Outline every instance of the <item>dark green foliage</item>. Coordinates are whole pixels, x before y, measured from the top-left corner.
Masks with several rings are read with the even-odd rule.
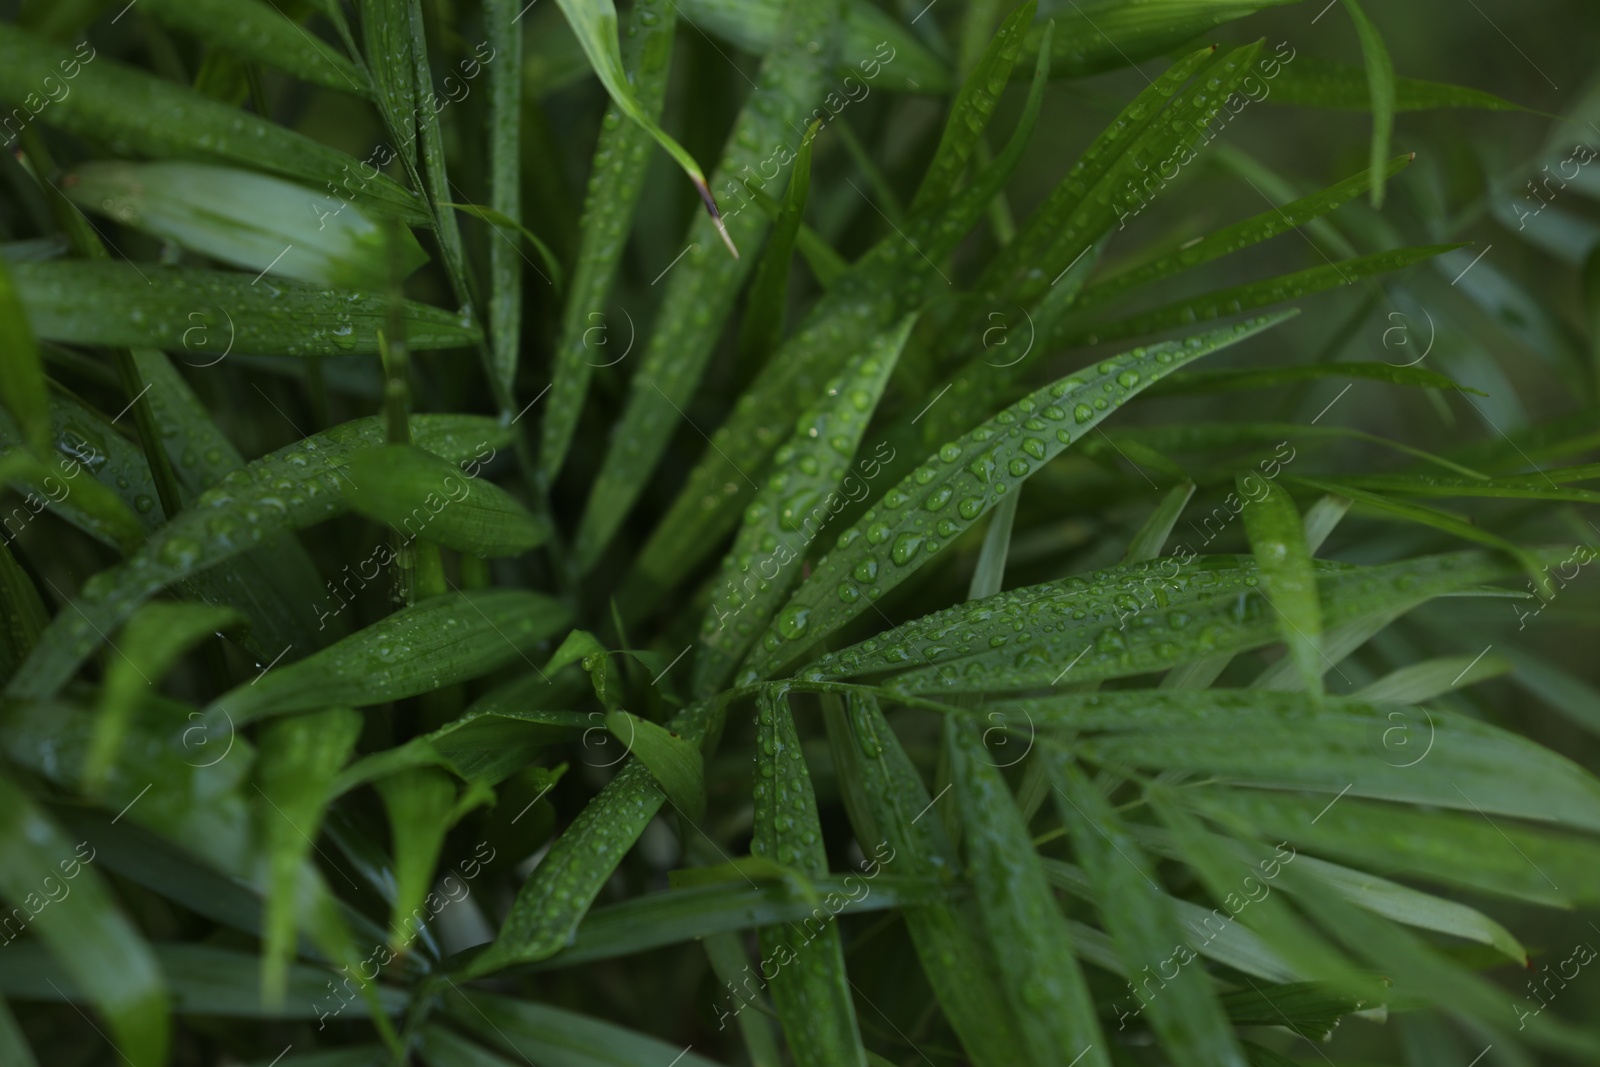
[[[1600,114],[1556,46],[1503,13],[1319,0],[944,0],[557,0],[21,0],[0,45],[0,901],[0,1064],[538,1067],[1159,1067],[1594,1063],[1599,1055],[1600,688],[1591,655],[1600,470],[1600,193],[1585,132]]]

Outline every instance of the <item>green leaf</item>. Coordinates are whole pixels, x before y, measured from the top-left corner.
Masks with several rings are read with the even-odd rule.
[[[1007,85],[1028,29],[1037,12],[1037,0],[1027,0],[1008,15],[963,83],[952,102],[949,116],[933,158],[925,171],[909,210],[915,214],[951,197]]]
[[[1304,55],[1284,65],[1279,79],[1274,82],[1272,99],[1277,103],[1361,111],[1370,110],[1372,103],[1370,79],[1357,67]],[[1527,109],[1492,94],[1471,88],[1404,77],[1394,78],[1394,110],[1405,111],[1447,108],[1470,108],[1488,110],[1522,111]]]
[[[44,697],[59,689],[108,632],[159,590],[225,561],[275,537],[331,518],[348,508],[343,495],[348,486],[339,469],[355,453],[385,441],[384,427],[375,419],[363,419],[312,435],[235,471],[158,530],[126,564],[95,576],[69,611],[58,612],[39,647],[13,678],[5,693],[13,697]],[[485,450],[505,443],[505,430],[493,420],[477,416],[413,416],[410,427],[417,446],[451,460],[483,459]]]
[[[1057,752],[1043,752],[1063,823],[1069,828],[1076,853],[1089,877],[1102,916],[1128,974],[1138,977],[1154,960],[1164,979],[1166,964],[1180,968],[1194,960],[1194,953],[1185,946],[1177,914],[1152,877],[1154,868],[1124,828],[1121,816],[1073,763]],[[1146,1001],[1132,981],[1127,987],[1134,996],[1134,1013],[1148,1012],[1152,1026],[1177,1065],[1244,1065],[1245,1059],[1211,990],[1198,981],[1173,981]]]
[[[220,631],[243,622],[242,618],[230,608],[190,604],[150,603],[141,608],[122,628],[116,656],[108,663],[101,692],[98,726],[83,772],[85,788],[91,792],[99,792],[138,705],[148,690],[156,685],[190,647]]]
[[[1287,489],[1253,473],[1238,476],[1236,482],[1244,526],[1262,578],[1261,593],[1276,617],[1288,649],[1313,700],[1322,699],[1321,675],[1326,668],[1321,651],[1322,613],[1315,572],[1299,514]],[[1258,498],[1254,485],[1265,489]]]
[[[1087,286],[1078,297],[1074,310],[1083,310],[1106,303],[1128,291],[1196,267],[1260,243],[1333,211],[1370,188],[1373,177],[1369,172],[1361,172],[1319,192],[1272,209],[1183,245],[1176,251],[1162,255]],[[1390,160],[1382,172],[1391,178],[1415,159],[1414,154]],[[1391,366],[1387,364],[1367,364],[1371,366]]]
[[[9,1006],[0,999],[0,1055],[6,1063],[21,1067],[39,1067],[38,1062],[35,1058]]]
[[[823,399],[795,420],[790,439],[778,452],[764,486],[746,511],[744,522],[722,567],[719,584],[701,627],[702,636],[694,670],[694,691],[705,697],[722,688],[802,576],[799,563],[836,514],[871,493],[869,475],[880,470],[881,447],[870,457],[856,458],[865,431],[898,360],[914,321],[910,316],[874,339],[870,348],[848,373],[827,384]]]
[[[1135,65],[1162,55],[1204,36],[1216,26],[1251,14],[1260,9],[1296,2],[1292,0],[1167,0],[1157,3],[1124,3],[1119,0],[1089,0],[1052,14],[1060,24],[1053,46],[1053,65],[1057,77],[1077,77]],[[1030,44],[1038,49],[1040,32],[1036,29]],[[1295,57],[1291,55],[1282,62],[1287,67]],[[1287,41],[1278,46],[1280,57]]]
[[[1122,558],[1122,563],[1133,563],[1158,558],[1178,519],[1195,492],[1195,483],[1185,481],[1169,490],[1146,521],[1131,540]],[[999,592],[998,587],[991,592]]]
[[[266,859],[268,892],[261,962],[261,987],[264,1004],[280,1007],[286,998],[290,962],[295,954],[297,925],[312,908],[310,899],[314,892],[303,872],[314,847],[331,793],[332,781],[356,742],[361,729],[361,716],[347,709],[335,708],[281,719],[262,730],[254,785],[268,805],[256,810]],[[336,701],[319,702],[321,708]]]
[[[75,845],[9,779],[0,777],[0,893],[14,909],[8,919],[7,942],[13,956],[19,949],[10,946],[9,919],[19,914],[25,917],[24,925],[33,927],[62,970],[108,1020],[116,1045],[143,1063],[166,1063],[170,1037],[166,983],[148,944],[115,906],[112,893],[97,871],[88,867],[96,853],[86,840]]]
[[[410,172],[416,169],[416,126],[418,115],[417,90],[407,0],[359,0],[357,5],[363,37],[364,58],[375,82],[375,98],[391,138],[400,145],[401,157]]]
[[[1079,441],[1114,411],[1153,382],[1186,364],[1273,326],[1288,316],[1282,314],[1250,321],[1181,342],[1168,342],[1101,361],[1089,373],[1069,376],[1026,397],[958,440],[944,445],[844,533],[779,615],[748,662],[740,679],[752,681],[796,665],[816,642],[830,635],[899,584],[1071,442]]]
[[[445,594],[417,602],[296,663],[277,668],[216,698],[206,709],[212,720],[223,714],[237,726],[260,718],[333,705],[370,706],[408,697],[479,676],[523,657],[539,642],[559,631],[568,621],[568,610],[547,596],[523,590],[493,589]]]
[[[809,192],[813,141],[822,123],[815,119],[807,128],[799,147],[781,208],[752,283],[741,328],[740,347],[746,359],[757,362],[765,358],[781,342],[785,309],[788,301],[789,269]]]
[[[500,62],[491,64],[488,70],[491,210],[509,222],[522,217],[522,100],[523,32],[517,25],[519,5],[513,0],[491,0],[483,5],[486,37]],[[495,226],[495,239],[490,242],[491,303],[489,316],[494,365],[504,395],[512,395],[518,367],[523,313],[522,287],[524,258],[513,235],[503,231],[494,219],[485,219]],[[559,291],[563,283],[558,261],[552,252],[527,229],[519,224],[516,228],[529,238],[552,274],[548,281]]]
[[[593,368],[625,359],[637,337],[630,315],[628,340],[613,350],[612,325],[605,311],[645,182],[647,161],[653,142],[645,127],[625,119],[615,101],[604,112],[579,228],[581,237],[573,278],[563,310],[560,335],[555,352],[550,401],[542,424],[540,470],[552,482],[563,466],[582,408]],[[658,121],[664,102],[678,12],[677,3],[664,0],[639,0],[632,7],[624,43],[635,99],[645,112]]]
[[[665,800],[648,768],[640,760],[629,760],[553,843],[546,855],[518,892],[517,899],[492,946],[466,964],[461,977],[472,978],[509,965],[546,959],[567,945],[596,896]],[[720,731],[720,708],[698,703],[677,714],[667,728],[693,744],[700,744],[714,725]]]
[[[648,607],[733,529],[754,485],[740,470],[763,462],[783,440],[779,427],[787,426],[796,396],[815,396],[872,338],[918,307],[945,281],[934,264],[951,254],[1012,175],[1030,138],[1042,100],[1047,70],[1038,66],[1023,113],[1005,149],[952,202],[924,216],[907,220],[907,229],[887,235],[829,288],[803,324],[772,357],[723,425],[711,437],[710,448],[690,473],[687,483],[639,555],[638,571],[625,588],[625,601],[638,610]]]
[[[423,906],[434,877],[446,833],[472,805],[493,797],[487,789],[470,794],[457,803],[455,784],[443,772],[422,766],[381,778],[376,785],[387,815],[394,848],[394,896],[390,911],[389,945],[402,956],[426,923],[430,910]]]
[[[705,205],[715,227],[736,259],[738,254],[722,220],[709,184],[694,157],[659,126],[656,118],[635,96],[620,50],[616,9],[612,0],[557,0],[591,65],[613,102],[623,114],[649,133],[653,140],[666,151],[691,180]]]
[[[942,817],[928,817],[935,803],[874,699],[862,693],[850,693],[845,716],[824,713],[838,773],[861,784],[860,803],[849,804],[849,814],[864,851],[871,841],[873,858],[863,867],[874,878],[888,862],[908,877],[948,881],[961,866]],[[1024,1052],[1011,1004],[1005,999],[998,980],[998,964],[987,942],[981,936],[974,903],[939,895],[901,913],[930,986],[968,1055],[978,1067],[993,1067],[1024,1062]]]
[[[1348,377],[1425,388],[1447,389],[1478,393],[1462,386],[1444,375],[1418,367],[1402,367],[1380,362],[1342,362],[1270,368],[1240,368],[1188,371],[1168,379],[1151,392],[1160,395],[1181,395],[1261,389],[1330,377]]]
[[[950,68],[919,39],[917,32],[900,18],[865,0],[847,0],[843,13],[843,35],[834,72],[835,77],[852,76],[869,88],[942,95],[951,89]],[[746,52],[762,55],[778,45],[785,0],[684,0],[680,5],[688,21],[727,39]],[[849,86],[840,86],[849,94]]]
[[[1477,811],[1427,811],[1400,804],[1361,800],[1348,796],[1329,806],[1327,794],[1304,796],[1251,789],[1218,788],[1204,789],[1206,811],[1229,812],[1270,836],[1285,836],[1320,855],[1342,860],[1362,869],[1380,869],[1392,876],[1568,909],[1600,898],[1587,873],[1600,859],[1600,846],[1592,837],[1517,824],[1504,819],[1487,819]]]
[[[0,543],[0,683],[8,682],[17,667],[33,648],[48,622],[48,617],[38,591],[29,577],[18,564],[10,549]]]
[[[453,985],[443,996],[444,1011],[454,1023],[475,1034],[494,1047],[510,1052],[523,1061],[561,1067],[636,1067],[643,1064],[677,1064],[681,1067],[720,1067],[716,1063],[694,1052],[615,1024],[545,1004],[474,991],[464,991]]]
[[[762,927],[759,940],[763,961],[774,960],[779,968],[768,985],[797,1067],[831,1067],[865,1062],[838,926],[828,914],[815,930],[810,924]],[[753,854],[813,876],[827,874],[828,862],[812,783],[784,691],[764,689],[758,696]]]
[[[630,387],[629,397],[590,492],[576,538],[576,559],[584,571],[594,567],[658,464],[709,359],[716,338],[755,259],[730,259],[713,246],[714,230],[722,228],[747,247],[756,247],[769,230],[765,215],[744,203],[742,188],[776,180],[793,161],[794,123],[806,117],[807,105],[821,93],[836,41],[842,0],[788,0],[782,36],[762,64],[758,85],[741,109],[712,180],[741,201],[721,219],[699,218],[689,233],[685,250],[671,268],[661,312]],[[609,0],[564,0],[564,11],[573,6],[611,7]]]
[[[371,96],[372,88],[364,72],[326,42],[318,39],[272,5],[226,0],[150,0],[142,11],[167,27],[190,33],[212,46],[233,54],[274,66],[292,75],[320,85],[361,96]]]
[[[1176,301],[1158,308],[1121,319],[1086,327],[1069,324],[1058,333],[1051,343],[1064,346],[1079,346],[1123,339],[1132,336],[1182,327],[1252,310],[1356,282],[1364,278],[1401,269],[1457,248],[1459,243],[1398,249],[1326,264],[1264,281],[1248,283]]]
[[[1005,1000],[1028,1009],[1018,1014],[1019,1036],[1031,1063],[1069,1062],[1075,1055],[1084,1064],[1106,1067],[1111,1063],[1082,974],[1073,956],[1071,938],[1045,877],[1015,799],[972,725],[947,716],[943,735],[950,762],[953,804],[961,822],[968,871],[983,929],[999,964],[999,986]]]
[[[1365,686],[1352,695],[1358,698],[1378,703],[1394,703],[1415,704],[1430,700],[1464,686],[1508,673],[1514,669],[1512,662],[1504,657],[1481,655],[1476,657],[1464,655],[1437,658],[1401,668]]]
[[[379,213],[397,216],[409,223],[425,223],[429,217],[417,197],[381,173],[357,176],[354,189],[348,184],[351,170],[360,165],[355,159],[289,129],[100,55],[85,41],[72,52],[9,24],[0,26],[0,99],[22,107],[37,99],[46,79],[71,78],[71,89],[44,112],[41,120],[106,148],[114,156],[156,159],[179,159],[249,167],[297,180],[319,189],[334,184]]]
[[[747,858],[735,862],[739,870],[750,872],[750,880],[728,870],[726,879],[670,888],[592,910],[583,920],[570,944],[555,955],[531,965],[538,972],[642,953],[662,946],[783,923],[790,923],[829,914],[824,901],[841,902],[839,915],[918,907],[943,897],[944,891],[930,881],[887,876],[875,865],[872,874],[831,875],[808,880],[809,892],[803,893],[783,878],[758,879],[760,874]],[[870,876],[870,887],[863,892],[862,882]]]
[[[9,267],[0,260],[0,402],[21,427],[23,438],[39,458],[50,454],[52,441],[46,380],[28,315]]]
[[[1259,594],[1260,572],[1252,560],[1228,556],[1196,556],[1187,554],[1014,590],[930,614],[899,626],[889,638],[875,637],[815,659],[801,675],[815,680],[899,671],[892,684],[897,691],[989,692],[1064,684],[1071,684],[1162,670],[1220,652],[1236,652],[1272,643],[1280,636],[1278,621]],[[1326,632],[1347,621],[1396,616],[1433,597],[1455,593],[1516,574],[1512,565],[1480,552],[1425,557],[1373,568],[1316,562]]]
[[[110,161],[85,163],[61,180],[67,196],[81,208],[246,270],[331,287],[382,289],[394,268],[406,277],[427,261],[427,256],[408,229],[398,228],[401,244],[397,253],[391,252],[385,229],[356,207],[281,178],[237,168],[186,162],[132,163]]]
[[[1344,0],[1344,5],[1355,25],[1366,67],[1373,124],[1369,168],[1372,182],[1371,203],[1374,208],[1381,207],[1384,199],[1384,158],[1388,153],[1396,101],[1395,74],[1393,64],[1382,37],[1355,0]]]
[[[457,465],[411,445],[388,444],[355,454],[342,471],[351,507],[407,536],[407,544],[425,535],[426,540],[481,557],[516,556],[545,542],[550,528],[503,489],[485,480],[467,477]]]
[[[18,292],[40,339],[77,344],[171,349],[193,353],[195,366],[212,365],[231,353],[308,357],[375,354],[387,311],[384,297],[357,291],[334,291],[291,280],[256,283],[239,273],[106,262],[56,262],[18,264],[13,270]],[[462,347],[474,343],[478,334],[449,311],[406,301],[404,318],[408,343],[415,349]]]
[[[1303,790],[1334,796],[1345,794],[1534,820],[1589,830],[1600,828],[1600,780],[1568,760],[1511,733],[1439,708],[1424,714],[1403,705],[1382,705],[1352,698],[1329,698],[1318,707],[1297,693],[1218,689],[1201,694],[1177,690],[1128,690],[996,701],[984,705],[1002,723],[1093,733],[1074,742],[1074,755],[1095,765],[1206,772],[1264,789]]]
[[[648,768],[668,800],[693,824],[699,821],[705,810],[705,787],[703,763],[697,745],[655,723],[623,711],[610,711],[605,718],[607,728],[623,745],[624,751],[634,754]]]

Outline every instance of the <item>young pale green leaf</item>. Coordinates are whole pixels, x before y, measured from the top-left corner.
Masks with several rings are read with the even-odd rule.
[[[518,555],[542,544],[549,535],[548,524],[536,517],[506,491],[485,480],[467,477],[457,465],[411,445],[388,444],[355,454],[343,468],[347,498],[354,509],[404,534],[408,544],[423,536],[427,541],[485,558]]]
[[[661,459],[711,355],[712,349],[754,259],[730,259],[714,247],[714,229],[724,227],[724,220],[701,217],[691,229],[685,251],[672,267],[663,305],[600,470],[592,486],[576,538],[576,558],[584,570],[595,565]],[[789,0],[781,37],[763,63],[758,83],[736,120],[712,180],[741,201],[727,212],[725,229],[748,247],[756,247],[768,231],[768,221],[759,210],[749,210],[741,189],[777,179],[793,161],[796,136],[793,124],[805,117],[808,104],[822,93],[840,24],[843,0]]]
[[[777,348],[782,339],[784,314],[788,299],[789,270],[809,193],[813,141],[822,124],[819,119],[808,126],[799,146],[781,207],[751,286],[741,327],[740,348],[745,359],[758,364]]]
[[[244,274],[187,268],[140,266],[131,263],[75,261],[19,264],[14,269],[18,292],[40,339],[66,343],[179,350],[195,354],[195,366],[212,365],[231,353],[306,357],[374,354],[379,351],[378,332],[385,325],[386,302],[382,296],[359,291],[334,291],[294,280],[254,281]],[[407,341],[413,349],[466,347],[478,340],[477,330],[449,311],[408,301],[404,313]]]
[[[709,184],[693,156],[659,126],[656,116],[644,107],[635,95],[620,51],[617,16],[613,0],[557,0],[592,67],[614,103],[623,114],[646,131],[667,152],[690,179],[704,203],[713,226],[727,244],[728,250],[737,258],[736,246],[725,227]]]
[[[189,648],[206,638],[244,622],[241,616],[229,607],[158,602],[145,605],[121,628],[116,656],[108,663],[101,692],[97,729],[83,771],[85,787],[89,792],[99,792],[140,702],[152,686],[157,684]]]
[[[340,53],[337,47],[317,38],[271,4],[242,3],[237,0],[152,0],[144,5],[144,13],[167,27],[190,33],[210,45],[242,57],[268,64],[295,76],[326,87],[363,96],[371,96],[372,88],[364,72]]]
[[[753,1012],[746,1014],[741,1011],[736,1014],[736,1020],[747,1057],[751,1067],[782,1067],[783,1057],[771,1025],[766,1015]],[[700,940],[717,983],[730,987],[743,978],[748,963],[744,940],[734,933],[718,933]]]
[[[453,983],[442,997],[444,1013],[458,1026],[517,1058],[512,1061],[578,1067],[629,1067],[657,1064],[685,1067],[721,1067],[717,1063],[691,1050],[612,1023],[546,1004],[458,988]]]
[[[549,851],[522,887],[494,943],[464,966],[462,977],[473,978],[507,966],[549,958],[566,946],[599,892],[666,799],[648,768],[640,760],[630,760],[552,844]],[[672,718],[667,729],[698,746],[710,732],[720,731],[721,707],[705,703],[692,705]]]
[[[334,705],[369,706],[409,697],[482,675],[522,657],[539,642],[559,631],[570,620],[567,608],[548,597],[524,590],[494,589],[452,593],[419,601],[298,662],[275,669],[216,698],[207,710],[213,718],[224,713],[238,725],[260,718]]]
[[[952,716],[944,720],[944,742],[950,763],[952,801],[961,823],[968,878],[973,888],[981,926],[995,952],[1001,996],[1020,1008],[1017,1018],[1019,1036],[1029,1062],[1065,1064],[1077,1057],[1079,1063],[1108,1067],[1111,1061],[1061,911],[1047,883],[1029,833],[1012,794],[973,725]]]
[[[278,537],[332,518],[348,508],[344,495],[348,485],[339,469],[356,452],[384,443],[384,426],[371,418],[347,423],[296,442],[231,473],[156,532],[123,566],[100,573],[86,585],[71,611],[58,612],[41,643],[8,685],[6,694],[17,698],[50,696],[57,691],[110,630],[161,589],[185,579]],[[428,415],[411,417],[412,436],[417,446],[450,460],[483,459],[485,452],[505,443],[506,431],[496,420],[470,416]]]
[[[968,600],[982,599],[997,594],[1002,588],[1016,514],[1021,492],[1020,487],[1017,492],[1010,494],[1002,500],[992,515],[968,588]]]
[[[0,892],[16,914],[22,914],[66,974],[105,1017],[119,1047],[143,1063],[166,1063],[170,1037],[169,1005],[164,976],[148,944],[116,907],[114,896],[97,871],[88,867],[96,852],[87,840],[75,844],[9,779],[0,777]]]
[[[1070,684],[1165,670],[1194,659],[1260,647],[1279,639],[1278,622],[1259,592],[1260,572],[1252,560],[1227,556],[1172,557],[1016,590],[934,613],[902,625],[896,631],[817,658],[801,675],[810,680],[903,670],[891,684],[903,691],[981,692],[1058,685],[1070,676]],[[1315,565],[1327,628],[1379,614],[1397,615],[1427,600],[1515,575],[1512,564],[1481,553],[1459,553],[1367,568],[1318,561]]]
[[[1376,275],[1396,271],[1457,248],[1460,243],[1399,249],[1326,264],[1260,282],[1253,282],[1184,299],[1128,317],[1086,327],[1068,324],[1051,341],[1058,346],[1079,346],[1123,339],[1132,336],[1183,327],[1303,297]]]
[[[695,665],[694,686],[697,695],[707,696],[722,688],[801,577],[799,563],[827,523],[852,500],[861,501],[870,493],[869,475],[880,470],[881,451],[859,461],[860,472],[851,469],[869,420],[896,365],[914,320],[910,316],[876,338],[861,362],[827,386],[823,400],[795,420],[793,437],[776,454],[772,471],[746,513],[744,523],[725,562],[702,628],[702,638]]]
[[[392,250],[384,227],[366,216],[360,208],[282,178],[238,168],[187,162],[138,163],[103,161],[83,164],[61,180],[65,195],[79,207],[246,270],[330,287],[382,289],[394,268],[406,277],[429,259],[408,228],[397,228],[401,244]]]
[[[1372,175],[1363,171],[1319,192],[1265,212],[1217,231],[1168,253],[1087,286],[1078,297],[1074,310],[1085,310],[1108,302],[1136,288],[1190,269],[1260,243],[1335,210],[1371,187]],[[1382,173],[1391,178],[1414,160],[1414,154],[1390,160]]]
[[[487,789],[458,803],[456,786],[442,770],[417,766],[379,779],[375,785],[387,813],[394,850],[394,896],[390,910],[389,945],[402,956],[425,924],[430,912],[423,906],[434,877],[446,833],[474,802],[493,798]]]
[[[1357,698],[1377,703],[1417,704],[1441,696],[1458,688],[1509,673],[1515,669],[1513,662],[1502,656],[1480,655],[1476,657],[1463,655],[1438,658],[1401,668],[1365,686],[1352,695]]]
[[[926,169],[909,210],[914,214],[954,195],[959,179],[984,132],[1009,80],[1027,32],[1037,12],[1037,0],[1027,0],[1008,15],[961,86],[951,105],[951,110],[933,159]]]
[[[1175,369],[1278,324],[1287,314],[1260,318],[1178,342],[1167,342],[1114,357],[1034,392],[958,440],[946,443],[843,534],[779,615],[747,662],[742,679],[753,680],[793,666],[820,640],[832,634],[910,576],[942,548],[1073,441],[1079,441],[1130,398]]]
[[[113,156],[190,160],[244,166],[298,180],[317,188],[337,185],[377,212],[395,215],[414,225],[428,221],[427,211],[415,195],[380,173],[356,176],[354,189],[348,183],[359,161],[294,131],[106,57],[85,42],[71,52],[8,23],[0,26],[0,99],[42,115],[42,121],[107,148]],[[62,87],[57,98],[51,84]]]
[[[866,871],[875,878],[889,862],[903,876],[948,882],[961,865],[942,818],[929,816],[934,802],[873,697],[851,692],[845,715],[824,714],[838,774],[860,783],[860,800],[848,808],[860,843],[875,841]],[[975,933],[979,928],[973,902],[951,900],[941,895],[901,912],[930,986],[969,1057],[979,1067],[992,1067],[1025,1062],[1012,1007],[1000,992],[997,963],[988,945]]]
[[[625,752],[635,755],[650,771],[664,795],[690,823],[697,823],[704,813],[706,799],[703,762],[697,745],[658,724],[623,711],[610,711],[605,718],[606,726],[622,745]]]
[[[1415,890],[1380,877],[1306,856],[1297,859],[1301,869],[1325,884],[1344,899],[1397,922],[1462,938],[1491,946],[1517,964],[1526,966],[1529,960],[1527,951],[1515,937],[1500,924],[1474,908]]]
[[[29,324],[28,316],[9,267],[0,259],[0,403],[18,423],[23,438],[39,458],[50,454],[52,437],[50,425],[48,390],[34,334]]]
[[[1075,850],[1093,887],[1095,900],[1128,975],[1140,976],[1155,960],[1160,972],[1168,962],[1179,968],[1195,957],[1184,945],[1177,913],[1152,876],[1154,868],[1125,829],[1121,816],[1069,758],[1048,749],[1041,753],[1052,782],[1061,819],[1070,831]],[[1172,981],[1147,1002],[1132,981],[1127,986],[1135,998],[1132,1011],[1147,1011],[1152,1026],[1174,1063],[1182,1067],[1245,1066],[1245,1059],[1211,990],[1199,982]]]
[[[289,965],[296,952],[296,927],[310,896],[304,873],[331,796],[331,785],[340,767],[344,764],[361,731],[361,715],[344,708],[333,709],[280,719],[262,730],[254,786],[268,802],[266,808],[257,808],[268,892],[261,961],[263,1001],[270,1006],[282,1005],[287,988]]]
[[[1236,478],[1244,529],[1261,572],[1261,594],[1275,616],[1288,649],[1313,700],[1322,697],[1321,675],[1326,668],[1321,651],[1322,611],[1312,559],[1305,538],[1300,516],[1287,489],[1252,472]]]
[[[1373,117],[1369,170],[1371,178],[1371,203],[1374,208],[1381,207],[1384,199],[1384,173],[1383,161],[1388,152],[1393,125],[1396,100],[1395,74],[1393,64],[1381,35],[1355,0],[1344,0],[1344,5],[1355,25],[1366,67],[1370,106]]]
[[[1275,103],[1361,111],[1367,111],[1373,104],[1369,79],[1359,67],[1304,55],[1283,66],[1270,98]],[[1444,108],[1469,108],[1487,110],[1519,111],[1527,109],[1492,94],[1471,88],[1404,77],[1394,78],[1394,109],[1400,112]]]
[[[833,1067],[864,1064],[864,1056],[837,924],[829,917],[815,929],[808,925],[767,926],[759,932],[763,960],[775,960],[780,968],[768,986],[798,1067]],[[827,874],[828,860],[810,776],[784,692],[767,689],[758,694],[754,830],[751,853],[811,876]]]
[[[626,119],[614,101],[604,115],[592,165],[580,227],[581,238],[572,283],[564,306],[560,335],[555,351],[550,400],[542,423],[540,469],[547,480],[553,480],[561,469],[577,425],[593,368],[625,359],[636,338],[631,316],[627,342],[618,333],[616,350],[605,310],[645,181],[647,161],[653,142],[646,128]],[[640,0],[632,6],[624,47],[635,98],[645,113],[658,120],[663,107],[678,11],[677,3],[666,0]]]

